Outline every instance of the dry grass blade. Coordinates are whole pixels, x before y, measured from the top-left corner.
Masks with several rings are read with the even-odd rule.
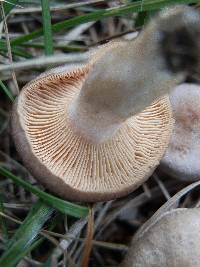
[[[85,1],[81,1],[76,3],[64,4],[57,4],[53,6],[50,7],[50,11],[55,11],[66,10],[68,9],[80,7],[92,4],[101,3],[106,1],[104,0],[87,0]],[[32,6],[34,7],[29,7],[21,9],[16,9],[12,10],[12,14],[32,13],[41,12],[42,10],[42,8],[40,7],[36,7]]]
[[[170,195],[165,186],[163,182],[161,181],[156,173],[154,173],[153,176],[154,179],[157,183],[163,193],[164,197],[165,195],[166,200],[169,200],[171,196]]]
[[[8,54],[9,60],[11,64],[13,63],[13,59],[11,49],[10,41],[9,37],[8,28],[6,20],[5,12],[4,11],[3,3],[2,1],[0,2],[1,14],[3,19],[5,32],[6,37],[6,41],[8,52]],[[15,85],[15,91],[16,89],[15,95],[18,95],[19,93],[19,88],[18,83],[16,77],[16,75],[14,70],[12,70],[12,75],[13,81]]]
[[[73,241],[80,233],[86,224],[87,222],[87,218],[83,218],[75,222],[70,228],[66,235],[65,234],[63,238],[59,243],[59,247],[55,248],[53,252],[52,253],[52,257],[58,259],[62,254],[63,249],[64,251],[68,251],[67,250]],[[62,248],[62,251],[59,248],[60,247]]]
[[[54,56],[42,56],[39,58],[32,59],[24,61],[14,63],[10,64],[6,64],[0,65],[0,71],[3,72],[13,70],[24,70],[40,67],[45,67],[51,65],[51,66],[54,65],[55,66],[60,64],[80,62],[84,62],[88,59],[89,55],[88,53],[70,53],[68,54],[57,54]]]
[[[94,212],[93,208],[90,208],[88,218],[88,222],[86,238],[84,250],[83,255],[82,264],[81,262],[81,267],[88,267],[90,256],[92,248],[92,243],[94,228]]]

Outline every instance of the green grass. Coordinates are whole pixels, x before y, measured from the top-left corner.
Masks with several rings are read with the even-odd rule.
[[[41,201],[38,201],[32,208],[28,215],[22,224],[18,229],[13,236],[5,245],[5,251],[1,257],[0,260],[0,266],[9,267],[14,267],[25,255],[31,251],[34,247],[33,245],[35,241],[45,222],[49,219],[52,214],[54,210],[53,208],[47,205]]]
[[[6,95],[10,100],[11,101],[13,102],[14,100],[14,98],[12,94],[8,88],[7,89],[7,85],[6,87],[3,82],[0,80],[0,86],[2,90],[3,90]]]
[[[199,1],[187,0],[150,0],[146,1],[137,1],[131,4],[128,4],[120,7],[114,8],[105,9],[89,13],[89,14],[79,16],[57,23],[52,25],[52,30],[54,33],[59,32],[59,31],[68,29],[86,22],[95,21],[108,17],[125,15],[130,13],[135,12],[151,11],[156,9],[160,9],[168,5],[173,5],[179,3],[185,4],[192,3],[199,3]],[[15,39],[10,43],[13,45],[18,45],[29,41],[39,37],[43,35],[43,31],[44,30],[40,29],[26,35],[24,35]]]
[[[2,232],[3,241],[5,244],[8,240],[8,230],[5,219],[6,218],[0,217],[0,228]],[[0,192],[0,212],[4,213],[5,211],[3,203],[3,196]]]
[[[4,9],[5,15],[9,14],[10,11],[14,8],[16,4],[18,4],[19,1],[17,0],[8,0],[8,2],[3,2],[2,0],[2,5]],[[0,21],[2,21],[2,18],[3,20],[1,13],[0,15]]]
[[[45,54],[48,55],[52,55],[54,50],[53,47],[52,29],[51,26],[51,18],[49,4],[49,0],[41,0],[42,9],[43,25],[44,40]]]
[[[25,181],[19,177],[16,176],[6,169],[4,167],[0,166],[0,173],[1,175],[10,179],[16,184],[20,186],[34,194],[46,203],[63,213],[66,214],[79,218],[84,217],[88,214],[88,208],[75,204],[69,202],[61,199],[45,192],[44,192],[36,187],[32,186],[30,183]]]

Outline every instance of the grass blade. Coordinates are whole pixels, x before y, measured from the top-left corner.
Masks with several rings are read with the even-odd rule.
[[[5,177],[9,178],[15,182],[18,186],[20,186],[36,195],[46,203],[63,213],[66,214],[79,218],[87,216],[89,209],[83,206],[82,206],[66,201],[54,196],[47,193],[33,186],[28,182],[25,181],[19,177],[16,176],[6,169],[0,166],[0,174],[4,176]]]
[[[12,54],[18,56],[26,58],[32,58],[32,55],[20,47],[15,46],[11,46],[11,50]],[[8,52],[7,46],[5,41],[4,40],[0,40],[0,51],[7,52]]]
[[[52,213],[53,213],[54,209],[48,205],[43,202],[43,201],[40,200],[34,204],[32,208],[28,214],[26,218],[18,229],[15,233],[13,237],[8,241],[7,246],[8,249],[12,247],[13,243],[14,243],[20,239],[24,234],[25,231],[24,231],[28,226],[29,231],[31,228],[34,236],[36,234],[34,233],[35,231],[37,235],[37,230],[42,227],[44,223],[48,220]],[[33,238],[35,237],[33,236],[32,236]]]
[[[3,90],[4,92],[7,96],[13,103],[14,99],[14,98],[10,91],[4,84],[0,79],[0,86]]]
[[[7,226],[5,220],[6,219],[1,216],[0,219],[0,226],[2,233],[3,240],[4,242],[8,240],[8,231]],[[3,197],[3,196],[0,192],[0,211],[3,212],[4,212]]]
[[[19,1],[17,0],[10,0],[6,1],[2,0],[0,2],[0,4],[2,4],[4,9],[5,15],[9,14],[10,11],[14,8],[16,4],[18,4]],[[2,15],[0,13],[0,21],[4,20],[3,19]],[[1,3],[2,2],[4,3]]]
[[[53,42],[52,33],[51,22],[51,18],[49,4],[49,0],[41,0],[42,9],[43,25],[44,36],[45,52],[46,55],[52,55],[53,53]]]
[[[150,0],[146,1],[142,0],[144,1],[138,1],[131,4],[121,6],[117,7],[99,10],[85,15],[77,16],[73,18],[52,25],[52,31],[55,32],[59,32],[59,31],[64,29],[68,29],[74,26],[76,26],[83,23],[99,20],[108,17],[115,16],[119,16],[134,12],[139,12],[153,10],[158,9],[171,4],[180,4],[199,3],[199,1],[189,0]],[[33,32],[29,34],[24,35],[14,39],[11,42],[12,45],[18,45],[34,39],[42,36],[43,32],[41,28],[38,30]]]
[[[54,209],[41,201],[38,201],[33,207],[26,218],[23,223],[19,228],[14,235],[12,239],[9,240],[6,247],[6,251],[3,254],[0,259],[0,266],[9,267],[14,267],[30,250],[30,248],[33,243],[37,237],[44,224],[49,218],[52,214]]]

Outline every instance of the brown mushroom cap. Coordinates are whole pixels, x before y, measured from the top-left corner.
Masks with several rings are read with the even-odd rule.
[[[68,106],[81,89],[88,72],[90,65],[86,65],[67,72],[60,72],[48,75],[35,80],[24,87],[14,106],[12,120],[12,130],[16,146],[26,166],[35,177],[51,191],[67,199],[86,201],[101,201],[116,198],[124,195],[132,191],[144,182],[151,174],[159,162],[167,146],[171,132],[173,122],[169,100],[167,95],[155,102],[143,112],[126,120],[113,138],[101,144],[92,144],[80,136],[76,135],[71,126],[68,114]]]
[[[170,100],[172,107],[173,111],[173,115],[175,119],[175,123],[173,131],[168,148],[161,162],[160,169],[177,178],[181,180],[191,181],[200,180],[200,141],[199,143],[200,137],[200,86],[196,84],[187,84],[185,83],[178,86],[171,92],[170,96]]]
[[[190,209],[177,209],[165,213],[146,229],[134,238],[125,260],[120,267],[196,267],[200,266],[200,251],[199,247],[200,241],[200,208],[192,208]]]

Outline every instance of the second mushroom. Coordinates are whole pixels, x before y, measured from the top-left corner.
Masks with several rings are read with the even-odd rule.
[[[200,160],[199,156],[200,150],[200,105],[199,107],[200,99],[200,86],[196,84],[189,84],[185,83],[178,86],[171,92],[170,97],[170,101],[172,105],[175,122],[173,133],[169,145],[165,154],[161,162],[160,169],[169,175],[178,179],[185,181],[194,181],[200,179]]]

